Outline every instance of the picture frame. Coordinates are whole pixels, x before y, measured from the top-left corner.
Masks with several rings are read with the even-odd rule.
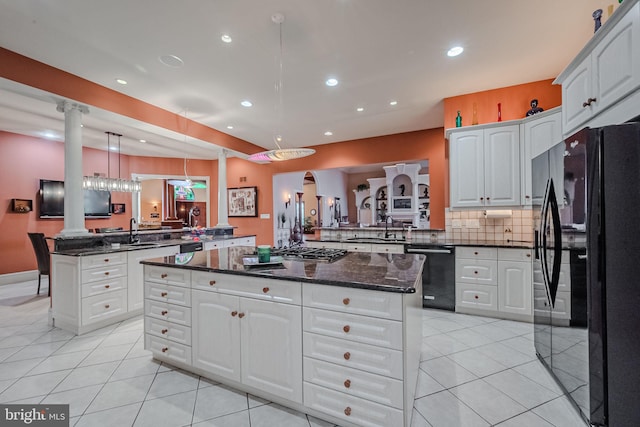
[[[112,203],[111,206],[111,210],[113,214],[124,214],[125,212],[125,204],[123,203]]]
[[[11,204],[11,211],[17,213],[27,213],[33,210],[33,204],[32,200],[28,199],[19,199],[13,198]]]
[[[228,188],[228,217],[257,217],[257,187],[253,186],[254,187],[248,187]]]

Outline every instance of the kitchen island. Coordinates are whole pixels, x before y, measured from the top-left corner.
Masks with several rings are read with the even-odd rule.
[[[252,265],[255,260],[254,247],[232,247],[144,260],[145,296],[145,345],[157,359],[275,402],[343,426],[410,426],[420,358],[422,319],[421,274],[425,256],[409,254],[348,253],[333,262],[312,260],[271,258],[272,265]]]

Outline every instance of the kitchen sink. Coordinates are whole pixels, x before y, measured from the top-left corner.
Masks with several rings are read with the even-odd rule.
[[[138,243],[127,244],[121,245],[124,247],[134,248],[143,247],[157,247],[160,245],[156,242],[136,242]]]

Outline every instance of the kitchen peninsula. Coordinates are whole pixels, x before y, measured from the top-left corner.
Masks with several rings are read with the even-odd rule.
[[[145,346],[157,359],[292,408],[344,426],[410,426],[420,356],[422,321],[421,312],[422,302],[421,275],[424,259],[422,255],[343,252],[343,257],[333,261],[280,258],[272,256],[270,265],[254,265],[256,248],[240,246],[144,260],[145,300]]]

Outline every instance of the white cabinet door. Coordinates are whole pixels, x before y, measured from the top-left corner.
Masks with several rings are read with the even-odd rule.
[[[541,113],[533,117],[526,120],[521,127],[522,150],[521,157],[521,204],[525,206],[530,206],[533,200],[532,187],[532,173],[545,173],[535,170],[532,171],[531,163],[532,159],[541,154],[557,143],[562,141],[562,131],[561,127],[562,113],[558,108],[556,112],[550,113]]]
[[[592,82],[591,57],[587,57],[583,62],[572,71],[562,83],[563,111],[562,109],[563,123],[563,130],[564,134],[570,133],[588,120],[592,116],[591,107],[582,105],[592,96],[591,80]]]
[[[192,327],[192,351],[193,365],[214,374],[240,382],[240,334],[239,297],[218,293],[192,290],[192,314],[193,318]]]
[[[474,207],[483,205],[484,189],[484,132],[480,129],[452,133],[450,137],[450,194],[451,198],[450,203],[452,207]]]
[[[127,264],[128,280],[128,311],[142,310],[144,298],[144,269],[140,261],[147,259],[173,255],[179,252],[179,246],[174,246],[130,251],[127,254],[128,260]]]
[[[484,173],[485,177],[484,206],[512,206],[520,204],[520,148],[519,125],[512,125],[484,129]]]
[[[498,261],[498,311],[531,316],[532,312],[532,266],[531,262],[505,261]]]
[[[241,298],[240,307],[241,340],[242,376],[242,383],[302,404],[302,324],[301,307],[247,298]]]

